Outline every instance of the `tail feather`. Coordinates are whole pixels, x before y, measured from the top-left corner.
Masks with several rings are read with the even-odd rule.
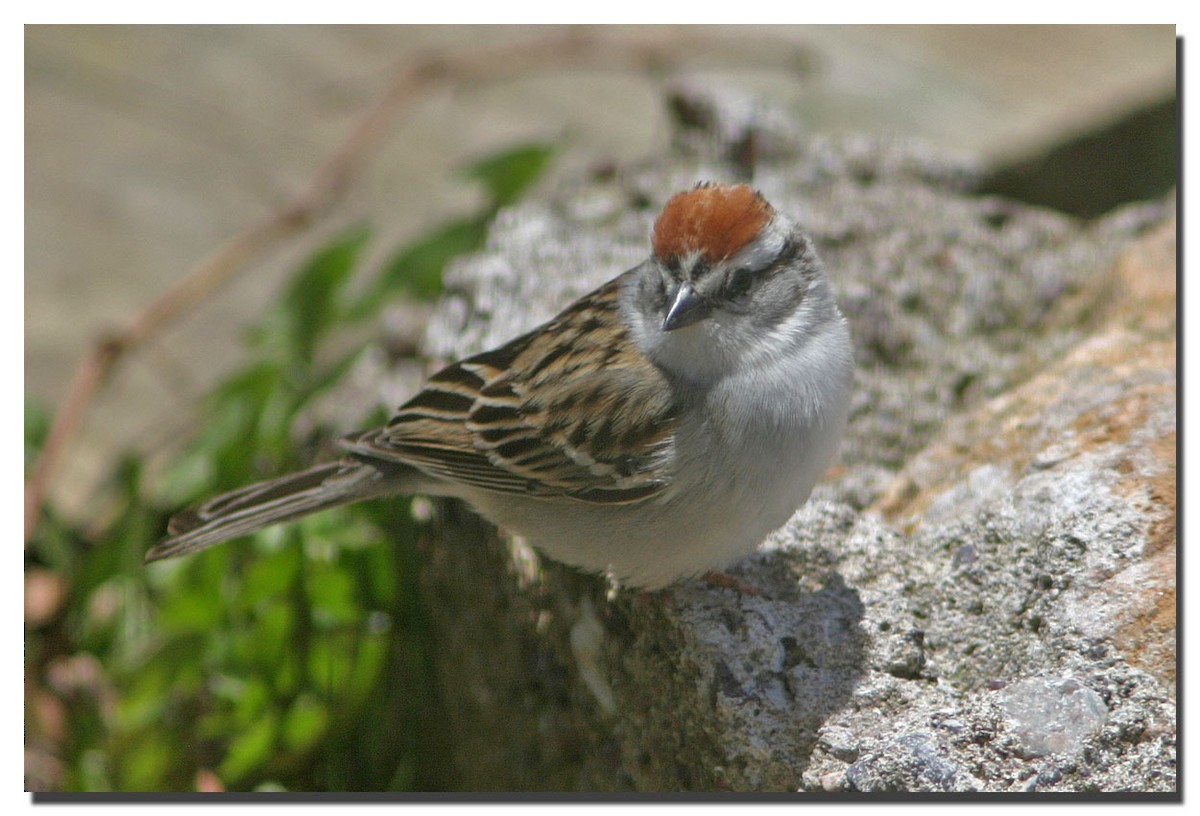
[[[201,550],[230,539],[249,534],[263,528],[321,510],[390,492],[384,472],[368,463],[346,459],[247,486],[214,498],[198,506],[181,512],[172,517],[168,525],[168,536],[148,551],[144,560],[150,562]]]

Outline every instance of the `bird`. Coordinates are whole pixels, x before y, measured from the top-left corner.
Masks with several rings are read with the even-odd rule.
[[[572,303],[548,322],[494,349],[467,357],[440,370],[382,426],[340,438],[341,458],[220,495],[170,518],[166,537],[146,553],[147,562],[178,556],[331,507],[396,494],[459,498],[504,530],[521,536],[549,558],[648,591],[725,568],[752,553],[800,507],[835,458],[846,425],[854,375],[854,355],[849,331],[811,238],[749,185],[703,182],[670,197],[652,225],[649,258]]]

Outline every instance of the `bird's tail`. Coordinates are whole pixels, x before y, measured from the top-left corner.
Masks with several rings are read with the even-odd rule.
[[[381,469],[368,463],[348,458],[340,461],[316,466],[306,470],[246,486],[174,515],[168,525],[168,536],[148,551],[144,559],[148,562],[198,551],[230,539],[248,534],[268,526],[322,510],[392,492],[395,484]]]

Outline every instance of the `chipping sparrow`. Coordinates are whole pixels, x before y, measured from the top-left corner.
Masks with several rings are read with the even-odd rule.
[[[552,321],[493,350],[470,357],[442,370],[383,427],[343,438],[343,459],[233,491],[171,518],[168,537],[146,554],[149,561],[186,553],[321,509],[388,494],[413,493],[463,498],[488,520],[521,535],[558,561],[591,571],[607,571],[626,584],[652,589],[723,566],[751,552],[804,502],[836,452],[846,420],[853,370],[850,337],[811,241],[751,187],[703,184],[670,198],[654,225],[650,258],[575,302]]]

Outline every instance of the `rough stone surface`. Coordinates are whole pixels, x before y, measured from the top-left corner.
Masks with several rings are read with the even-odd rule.
[[[1001,696],[1003,708],[1007,717],[1006,728],[1017,739],[1021,757],[1036,758],[1052,754],[1077,755],[1082,751],[1086,740],[1098,733],[1107,719],[1107,707],[1099,695],[1073,678],[1049,677],[1034,677],[1022,680],[1004,690]]]
[[[974,167],[918,148],[861,138],[810,139],[784,117],[691,92],[689,128],[671,158],[560,188],[501,215],[485,252],[456,264],[449,276],[451,291],[431,321],[427,349],[446,359],[486,348],[538,323],[575,297],[643,258],[653,215],[670,193],[702,179],[750,179],[777,207],[801,219],[822,252],[857,345],[858,381],[842,461],[805,506],[753,556],[731,570],[758,594],[690,582],[650,596],[629,592],[545,561],[450,507],[431,531],[425,575],[449,745],[448,776],[461,789],[913,791],[1175,791],[1175,364],[1173,200],[1128,207],[1091,223],[970,194]]]

